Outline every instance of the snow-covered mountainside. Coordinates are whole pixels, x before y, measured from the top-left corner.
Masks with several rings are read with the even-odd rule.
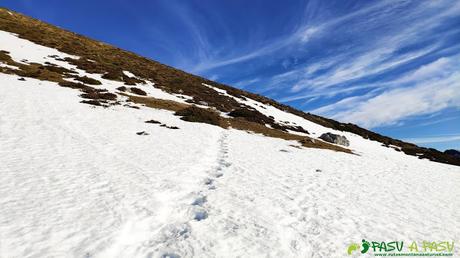
[[[0,208],[0,257],[348,257],[347,246],[362,239],[395,240],[460,240],[460,168],[458,158],[375,134],[350,124],[344,124],[298,111],[262,97],[191,75],[98,42],[56,28],[5,9],[0,9]],[[325,133],[344,136],[348,142],[339,145],[322,140]]]

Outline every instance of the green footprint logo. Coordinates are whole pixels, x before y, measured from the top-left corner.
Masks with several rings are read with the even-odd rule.
[[[369,250],[370,244],[369,242],[364,239],[362,241],[362,245],[363,249],[361,251],[362,254],[364,254]]]
[[[348,247],[347,251],[348,255],[351,255],[353,251],[359,250],[360,246],[359,244],[355,243],[351,243]]]

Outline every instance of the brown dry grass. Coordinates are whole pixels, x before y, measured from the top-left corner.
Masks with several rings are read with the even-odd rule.
[[[138,104],[142,104],[150,108],[163,109],[176,112],[177,111],[184,109],[190,106],[190,105],[185,104],[177,102],[170,100],[159,99],[151,97],[132,96],[124,93],[119,94],[128,97],[130,101],[131,101]]]
[[[30,64],[28,65],[20,64],[18,68],[20,69],[14,71],[18,76],[25,77],[34,78],[36,79],[50,81],[55,82],[59,82],[63,81],[63,76],[57,72],[51,71],[45,66],[38,64]]]
[[[137,95],[146,96],[147,96],[147,93],[143,90],[139,88],[135,87],[130,87],[130,91],[135,94]]]
[[[9,73],[12,73],[22,77],[27,77],[42,80],[56,82],[65,82],[64,78],[70,77],[73,72],[65,68],[54,65],[44,65],[35,63],[31,63],[25,64],[14,61],[11,57],[8,52],[4,51],[0,51],[0,62],[2,62],[12,66],[17,67],[17,69],[9,69]]]
[[[180,116],[182,120],[190,122],[194,122],[205,123],[222,127],[224,127],[225,123],[223,123],[223,120],[217,112],[211,109],[208,109],[202,108],[192,105],[192,106],[185,108],[175,112],[175,115]]]
[[[65,78],[71,77],[84,82],[94,84],[102,84],[98,81],[90,78],[73,75],[74,72],[62,67],[52,64],[43,65],[34,63],[24,64],[13,61],[6,51],[0,51],[0,61],[16,67],[18,69],[10,69],[6,70],[2,69],[0,71],[18,75],[18,76],[32,78],[47,81],[57,82],[60,86],[79,90],[83,92],[80,96],[88,100],[80,101],[83,103],[98,106],[108,106],[108,100],[113,101],[117,100],[117,94],[109,93],[104,89],[96,89],[81,83],[66,81]],[[114,102],[109,104],[115,104]]]
[[[78,81],[79,81],[86,84],[95,85],[102,85],[102,83],[98,80],[85,76],[75,76],[74,78]]]

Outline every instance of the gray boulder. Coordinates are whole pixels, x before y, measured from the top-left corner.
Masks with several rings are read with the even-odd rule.
[[[329,133],[323,133],[319,138],[327,142],[345,146],[349,146],[349,142],[347,138],[345,136]]]

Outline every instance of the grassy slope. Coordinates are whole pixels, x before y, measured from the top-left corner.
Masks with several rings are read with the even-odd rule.
[[[378,141],[387,146],[392,145],[401,147],[402,151],[409,155],[418,155],[422,158],[427,158],[434,161],[456,165],[460,165],[460,160],[436,150],[416,146],[416,145],[387,137],[362,128],[353,124],[346,124],[311,114],[303,112],[265,97],[251,93],[205,79],[129,52],[56,27],[0,7],[0,30],[16,33],[20,37],[41,45],[51,47],[72,55],[80,56],[80,59],[72,59],[66,60],[89,72],[104,74],[109,79],[123,81],[130,86],[137,82],[123,75],[123,71],[128,71],[140,78],[154,82],[165,91],[173,93],[188,95],[193,97],[192,103],[205,102],[223,112],[229,112],[243,106],[232,98],[221,95],[211,88],[202,85],[202,83],[211,84],[226,91],[230,94],[240,98],[248,97],[263,103],[271,105],[285,111],[295,114],[320,125],[342,131],[351,132],[372,140]],[[261,128],[259,127],[251,124],[251,128]],[[247,124],[240,129],[248,128]]]

